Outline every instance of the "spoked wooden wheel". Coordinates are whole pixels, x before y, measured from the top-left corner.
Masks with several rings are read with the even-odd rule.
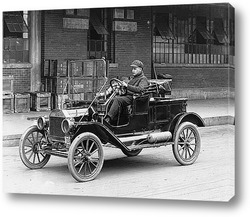
[[[44,167],[50,159],[50,155],[44,153],[43,149],[44,149],[47,144],[46,143],[44,132],[38,129],[37,126],[31,126],[31,127],[27,129],[25,133],[22,136],[20,140],[19,147],[19,154],[21,159],[25,166],[26,166],[31,169],[38,169]]]
[[[175,158],[180,164],[185,165],[189,165],[194,163],[198,157],[199,153],[200,153],[201,141],[199,132],[196,126],[196,125],[193,124],[189,122],[183,122],[179,127],[174,137],[173,151]]]
[[[82,133],[74,139],[74,140],[70,147],[68,157],[68,164],[69,170],[71,174],[77,181],[82,182],[93,180],[100,172],[102,168],[104,160],[104,156],[103,149],[100,139],[95,135],[92,133]]]

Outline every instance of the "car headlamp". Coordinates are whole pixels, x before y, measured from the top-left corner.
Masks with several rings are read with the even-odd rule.
[[[43,130],[47,125],[47,121],[45,117],[42,116],[38,118],[37,121],[37,126],[39,130]]]
[[[70,130],[74,125],[74,121],[73,121],[69,119],[64,119],[61,124],[61,128],[62,130],[65,134],[69,132]]]

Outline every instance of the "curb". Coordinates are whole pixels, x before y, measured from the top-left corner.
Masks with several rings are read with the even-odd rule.
[[[231,116],[218,116],[216,117],[211,117],[203,118],[204,122],[205,122],[205,126],[210,126],[225,125],[229,124],[230,125],[235,125],[235,117]]]
[[[19,141],[22,135],[23,134],[14,134],[16,135],[11,135],[3,136],[3,147],[12,147],[19,146]]]
[[[209,117],[203,118],[204,122],[205,122],[205,126],[210,126],[225,125],[229,124],[230,125],[235,125],[235,117],[231,116],[218,116],[216,117]],[[9,135],[3,136],[3,147],[14,147],[19,146],[19,141],[22,135],[23,134],[16,134],[14,135]],[[32,118],[30,119],[34,119],[36,118]]]

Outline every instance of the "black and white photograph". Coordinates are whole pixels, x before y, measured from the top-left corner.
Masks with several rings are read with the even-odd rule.
[[[230,204],[236,194],[236,156],[237,150],[235,126],[236,40],[236,18],[237,9],[229,2],[199,2],[185,1],[185,3],[162,1],[158,4],[148,2],[128,5],[124,4],[75,4],[57,7],[53,5],[33,9],[24,5],[12,10],[10,6],[2,11],[2,125],[2,184],[3,194],[16,195],[15,204],[22,198],[29,197],[33,198],[46,197],[51,203],[58,198],[62,198],[64,207],[67,199],[82,198],[93,202],[111,199],[123,201],[140,201],[141,207],[144,201],[156,203],[160,201],[176,201],[175,208],[179,209],[178,202],[200,202]]]

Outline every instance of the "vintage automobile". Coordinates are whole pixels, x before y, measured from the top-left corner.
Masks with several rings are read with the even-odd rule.
[[[115,95],[119,93],[125,94],[126,90],[122,85],[121,81],[115,78],[108,80],[105,74],[103,77],[103,85],[98,89],[99,93],[109,85],[114,89],[112,96],[99,99],[96,96],[92,101],[80,100],[66,101],[63,109],[55,109],[51,111],[48,117],[39,117],[36,124],[27,129],[20,139],[19,151],[20,157],[25,166],[31,169],[38,169],[44,167],[48,162],[52,155],[68,158],[68,168],[72,176],[79,182],[89,181],[95,179],[102,169],[104,161],[104,156],[103,147],[114,147],[118,148],[126,155],[130,157],[136,156],[145,148],[153,148],[163,146],[171,145],[175,159],[182,165],[189,165],[194,163],[198,157],[201,146],[201,138],[197,127],[204,127],[204,122],[198,114],[186,111],[187,102],[187,98],[175,98],[171,96],[171,78],[155,79],[150,80],[150,86],[140,95],[134,96],[132,105],[122,109],[119,113],[117,119],[110,124],[104,121],[105,115],[110,102]]]

